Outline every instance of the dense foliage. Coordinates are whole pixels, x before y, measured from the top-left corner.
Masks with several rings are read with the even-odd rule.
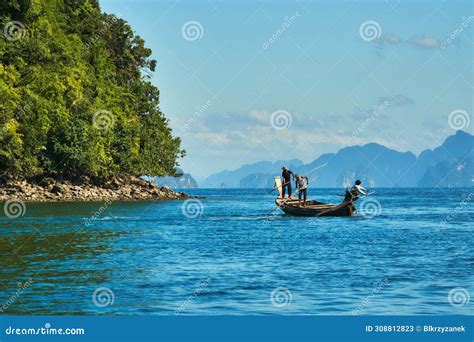
[[[75,177],[84,175],[104,178],[120,173],[162,176],[168,174],[173,174],[177,159],[185,154],[180,147],[180,138],[173,137],[167,121],[159,109],[159,90],[149,82],[151,72],[155,71],[156,61],[149,58],[152,50],[145,48],[143,39],[135,35],[128,23],[114,16],[102,13],[97,0],[1,0],[0,5],[0,163],[1,176],[33,176],[47,173],[67,177]]]

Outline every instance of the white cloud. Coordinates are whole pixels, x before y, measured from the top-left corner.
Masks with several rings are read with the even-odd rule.
[[[398,45],[407,42],[414,46],[422,47],[428,49],[439,48],[442,42],[442,39],[433,36],[425,35],[419,35],[413,36],[406,41],[402,38],[394,34],[386,34],[388,35],[383,35],[379,38],[373,41],[373,43],[378,45],[381,47],[385,45]]]
[[[379,100],[379,104],[383,104],[386,100],[388,102],[389,106],[394,107],[404,106],[407,105],[414,104],[414,100],[411,98],[401,94],[397,94],[392,97],[380,97]]]
[[[394,34],[388,34],[386,35],[382,35],[381,37],[374,41],[376,43],[381,45],[385,44],[392,45],[397,45],[401,43],[402,41],[402,39]]]
[[[417,46],[430,49],[433,48],[439,48],[442,41],[439,38],[431,36],[415,36],[411,38],[410,38],[409,42]]]

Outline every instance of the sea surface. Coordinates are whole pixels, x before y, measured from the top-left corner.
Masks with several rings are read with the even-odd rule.
[[[28,203],[11,217],[1,214],[0,223],[0,311],[7,314],[60,315],[295,315],[406,315],[474,314],[474,188],[466,189],[371,189],[376,193],[357,202],[358,216],[347,218],[302,218],[285,216],[274,204],[274,193],[261,189],[195,189],[187,192],[206,198],[194,201],[61,203]],[[341,201],[337,189],[310,189],[310,197],[333,203]]]

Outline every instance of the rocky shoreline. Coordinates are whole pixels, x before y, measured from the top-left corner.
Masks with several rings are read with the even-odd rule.
[[[101,201],[105,200],[118,201],[159,200],[174,200],[191,198],[183,192],[176,192],[165,186],[160,187],[154,182],[144,180],[138,177],[130,176],[123,176],[121,177],[116,177],[106,182],[96,183],[87,178],[73,181],[69,180],[60,180],[49,177],[45,177],[38,180],[12,179],[3,182],[0,186],[0,202],[11,200],[20,200],[26,202],[48,202],[71,201]]]

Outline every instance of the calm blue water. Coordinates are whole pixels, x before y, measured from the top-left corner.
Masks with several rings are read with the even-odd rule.
[[[361,215],[350,218],[296,218],[286,216],[274,207],[273,196],[262,190],[209,190],[197,189],[190,193],[203,196],[201,216],[189,218],[182,214],[183,201],[153,202],[82,203],[26,204],[26,214],[19,218],[0,217],[0,304],[10,302],[5,312],[13,314],[100,314],[153,315],[290,314],[323,315],[379,314],[390,315],[413,314],[472,314],[474,298],[473,255],[474,238],[473,231],[474,208],[471,202],[462,199],[474,189],[379,189],[372,198],[380,202],[380,214],[372,218]],[[322,201],[338,202],[337,189],[311,190],[310,195]],[[17,296],[18,284],[30,279],[34,282]],[[101,213],[87,226],[87,220],[102,206]],[[192,206],[187,208],[190,214],[195,213]],[[360,200],[357,206],[366,206]]]

